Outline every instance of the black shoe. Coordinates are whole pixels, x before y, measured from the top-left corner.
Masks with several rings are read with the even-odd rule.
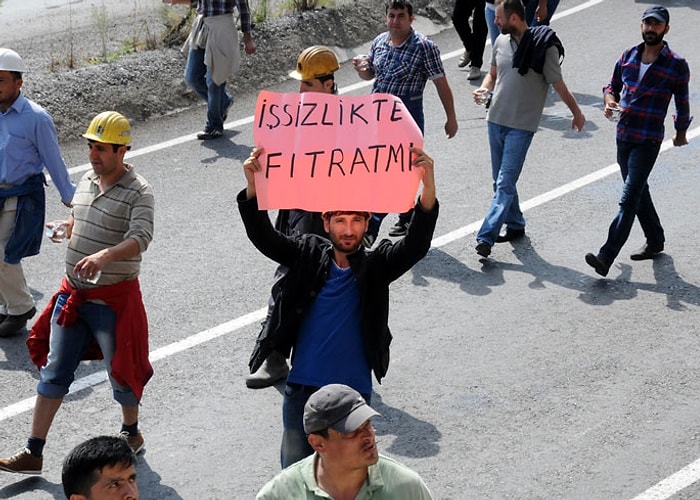
[[[523,228],[518,229],[514,229],[507,227],[505,234],[498,236],[495,240],[496,243],[499,243],[513,241],[523,238],[525,235],[525,229]]]
[[[219,130],[213,129],[211,130],[205,130],[197,134],[197,139],[202,140],[209,140],[218,138],[223,136],[223,132]]]
[[[394,237],[400,236],[404,236],[407,232],[410,224],[409,222],[403,222],[399,221],[389,229],[388,235]]]
[[[231,99],[229,103],[226,107],[223,114],[222,118],[222,122],[224,122],[226,121],[228,117],[228,113],[233,104],[233,99]]]
[[[475,249],[477,254],[481,256],[486,258],[490,255],[491,251],[491,245],[490,245],[486,242],[482,241],[478,241],[476,246]]]
[[[35,315],[36,311],[35,307],[33,307],[27,312],[20,315],[7,315],[0,325],[0,337],[3,338],[10,337],[21,334],[24,331],[26,331],[26,322]]]
[[[635,252],[630,255],[630,260],[638,261],[652,259],[664,250],[664,244],[650,244],[646,243],[639,249]]]
[[[602,257],[595,255],[591,253],[585,254],[585,259],[586,263],[593,267],[596,272],[600,275],[605,277],[609,273],[610,264],[605,261]]]

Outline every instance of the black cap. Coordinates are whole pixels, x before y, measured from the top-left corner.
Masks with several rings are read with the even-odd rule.
[[[642,17],[642,21],[643,21],[649,18],[653,18],[661,22],[669,24],[670,16],[668,11],[665,7],[658,5],[647,8],[644,12]]]

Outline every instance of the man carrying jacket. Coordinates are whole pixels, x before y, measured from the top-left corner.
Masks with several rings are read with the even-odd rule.
[[[423,168],[423,190],[415,208],[414,220],[405,237],[395,243],[383,239],[372,252],[365,250],[361,244],[370,219],[369,212],[323,212],[323,221],[330,240],[310,233],[294,239],[274,230],[266,211],[258,210],[254,173],[262,169],[257,159],[262,149],[254,149],[243,165],[248,187],[239,193],[237,200],[246,231],[252,243],[266,256],[289,268],[288,274],[273,287],[274,310],[258,340],[251,358],[251,370],[256,370],[272,350],[288,354],[293,348],[292,367],[286,383],[283,407],[283,437],[281,451],[281,463],[283,468],[313,453],[307,441],[303,426],[304,406],[310,395],[326,384],[337,383],[348,385],[360,393],[369,402],[372,390],[371,371],[379,382],[388,370],[391,336],[388,325],[389,285],[416,264],[429,250],[438,214],[438,203],[435,195],[434,164],[432,158],[420,149],[412,148],[414,166]]]

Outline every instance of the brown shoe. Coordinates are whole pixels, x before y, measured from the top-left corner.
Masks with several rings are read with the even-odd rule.
[[[42,474],[43,458],[31,454],[28,448],[23,448],[19,450],[12,456],[6,459],[0,459],[0,470],[7,472],[13,473],[37,475]]]
[[[131,436],[126,432],[120,432],[119,437],[127,441],[133,452],[137,454],[143,450],[145,441],[140,431],[137,436]]]

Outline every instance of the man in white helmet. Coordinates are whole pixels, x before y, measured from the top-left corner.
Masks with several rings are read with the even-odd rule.
[[[0,48],[0,337],[10,337],[26,332],[26,323],[36,312],[31,294],[24,275],[21,260],[26,257],[38,254],[42,243],[45,208],[45,180],[43,169],[47,168],[64,204],[69,207],[75,191],[75,184],[71,181],[58,144],[56,130],[51,117],[42,107],[25,97],[21,89],[26,66],[20,56],[11,49]]]
[[[0,471],[40,475],[43,463],[42,453],[51,424],[74,379],[74,373],[81,359],[104,359],[114,398],[121,406],[123,419],[120,433],[136,454],[143,448],[144,440],[138,429],[138,406],[145,386],[153,372],[148,357],[148,323],[138,280],[142,255],[152,240],[154,215],[154,195],[148,182],[123,161],[131,142],[129,121],[114,110],[96,115],[83,136],[87,139],[92,170],[85,173],[76,190],[71,216],[65,223],[69,240],[66,256],[66,274],[59,289],[49,302],[32,328],[28,342],[31,359],[41,371],[30,436],[26,446],[9,458],[0,460]]]

